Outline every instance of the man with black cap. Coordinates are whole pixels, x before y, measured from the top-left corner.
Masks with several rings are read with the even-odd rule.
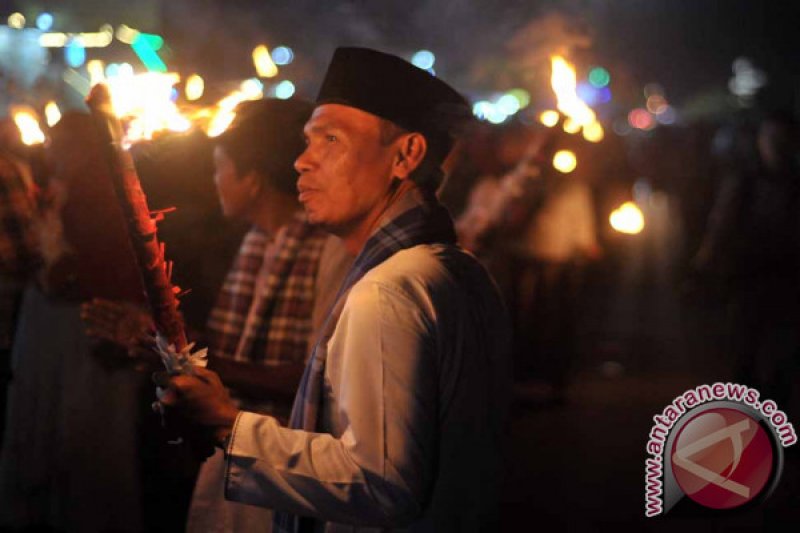
[[[226,498],[276,509],[277,531],[350,531],[363,528],[406,528],[410,531],[467,531],[491,528],[498,489],[500,448],[509,381],[508,326],[505,311],[493,282],[474,258],[456,246],[451,219],[434,194],[441,178],[439,167],[453,145],[450,133],[455,122],[469,114],[465,100],[444,82],[396,57],[368,49],[342,48],[336,50],[305,133],[308,146],[294,164],[299,173],[298,190],[310,221],[341,237],[349,251],[357,256],[315,346],[296,397],[289,429],[280,426],[274,418],[236,410],[215,373],[198,368],[197,376],[173,377],[161,402],[178,407],[201,424],[213,426],[227,456]]]

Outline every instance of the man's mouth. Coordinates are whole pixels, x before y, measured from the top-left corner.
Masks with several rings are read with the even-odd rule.
[[[300,202],[304,202],[311,197],[310,196],[316,192],[316,190],[312,188],[305,186],[298,186],[298,199]]]
[[[305,202],[312,194],[316,192],[316,189],[304,183],[298,183],[297,187],[298,193],[298,200],[301,202]]]

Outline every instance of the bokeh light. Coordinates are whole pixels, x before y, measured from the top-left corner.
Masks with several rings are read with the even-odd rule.
[[[115,77],[119,75],[120,65],[116,63],[109,63],[105,69],[105,77],[110,78]]]
[[[435,63],[435,55],[431,51],[422,49],[418,51],[413,55],[411,60],[412,64],[424,70],[432,69]]]
[[[553,158],[553,167],[560,172],[567,174],[575,170],[577,166],[577,160],[576,156],[572,151],[566,150],[561,150],[556,152]]]
[[[72,39],[64,50],[64,55],[66,63],[73,68],[77,68],[84,64],[86,60],[86,51],[83,45],[77,39]]]
[[[92,86],[105,80],[106,76],[104,63],[100,60],[95,59],[87,62],[87,71],[89,75],[90,83]]]
[[[507,94],[511,95],[516,98],[519,103],[520,109],[527,107],[530,103],[530,93],[524,89],[519,88],[510,90]]]
[[[126,44],[131,45],[138,37],[140,33],[139,31],[128,26],[123,24],[119,26],[118,25],[115,35],[118,40]]]
[[[22,142],[26,145],[31,145],[42,144],[45,140],[45,136],[41,129],[38,120],[34,111],[27,108],[19,107],[11,111],[12,116],[15,123],[20,132]]]
[[[473,115],[482,120],[486,120],[491,112],[494,106],[491,102],[484,100],[473,103]]]
[[[294,54],[291,48],[284,46],[277,46],[272,52],[271,57],[275,64],[281,66],[290,64],[294,58]]]
[[[240,90],[247,98],[252,99],[258,99],[263,97],[263,83],[259,80],[255,78],[250,78],[242,82],[240,86]]]
[[[49,101],[46,105],[44,110],[47,124],[51,127],[58,123],[61,118],[61,113],[59,108],[57,104],[53,101]]]
[[[599,90],[592,85],[588,83],[584,82],[579,82],[576,88],[576,92],[579,98],[584,101],[587,105],[592,106],[596,106],[599,102],[600,94]]]
[[[18,12],[15,12],[10,15],[7,20],[7,23],[10,28],[17,29],[21,29],[25,27],[26,21],[25,16]]]
[[[629,113],[628,117],[628,121],[632,128],[647,130],[653,128],[655,125],[655,121],[653,117],[646,109],[640,108],[636,108]]]
[[[597,143],[602,141],[605,135],[602,125],[596,121],[588,125],[584,126],[583,131],[583,138],[589,142]]]
[[[509,115],[505,113],[496,105],[491,105],[487,114],[486,118],[490,123],[495,124],[500,124],[506,121]]]
[[[39,30],[44,31],[48,31],[52,28],[54,21],[53,17],[50,13],[44,12],[37,16],[36,21],[36,25]]]
[[[520,103],[514,95],[506,94],[499,98],[495,105],[500,111],[506,115],[512,115],[519,111],[520,107]]]
[[[609,217],[609,222],[613,229],[621,233],[628,234],[636,234],[641,233],[645,224],[644,217],[641,211],[634,202],[629,201],[623,204],[612,212]]]
[[[259,77],[269,78],[277,76],[278,72],[278,68],[273,60],[269,51],[266,45],[259,45],[253,50],[252,55],[253,62]]]
[[[192,101],[198,100],[203,96],[205,88],[204,79],[197,74],[192,74],[187,79],[185,85],[185,93],[187,100]]]
[[[608,71],[604,68],[598,66],[593,68],[589,71],[588,78],[590,84],[599,89],[603,88],[608,86],[610,82],[610,75]]]
[[[560,119],[560,116],[558,112],[554,110],[544,110],[539,116],[539,120],[545,127],[551,128],[557,125]]]
[[[572,134],[576,134],[580,131],[582,126],[576,121],[568,116],[564,121],[563,126],[563,130],[567,133]]]
[[[665,111],[668,107],[668,103],[666,99],[663,95],[658,94],[654,94],[647,98],[646,104],[647,110],[651,113],[655,114],[659,114]]]
[[[275,86],[275,94],[276,98],[281,99],[289,99],[294,95],[295,91],[295,86],[290,80],[284,80]]]
[[[676,123],[677,117],[677,113],[674,107],[668,105],[663,111],[656,116],[656,120],[663,125],[671,125]]]

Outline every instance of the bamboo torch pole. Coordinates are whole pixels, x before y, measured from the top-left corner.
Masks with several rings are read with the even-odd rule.
[[[183,321],[178,309],[179,302],[176,295],[176,288],[172,285],[164,255],[164,245],[158,241],[156,222],[149,209],[131,155],[121,146],[122,129],[116,116],[112,113],[110,95],[106,86],[99,84],[94,86],[87,100],[103,142],[115,189],[127,220],[131,239],[157,330],[172,344],[177,352],[181,352],[187,344]]]

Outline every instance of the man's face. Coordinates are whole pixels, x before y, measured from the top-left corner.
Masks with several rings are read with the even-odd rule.
[[[337,104],[326,104],[316,108],[304,129],[308,147],[295,161],[295,167],[300,174],[298,182],[299,200],[304,206],[311,223],[320,224],[341,237],[346,237],[372,223],[384,208],[391,193],[392,179],[392,163],[396,150],[395,143],[381,144],[381,119],[374,115],[351,107]]]
[[[252,174],[245,176],[239,176],[234,163],[222,147],[216,146],[213,153],[215,169],[214,180],[223,213],[226,217],[247,218],[255,196],[254,182]]]

